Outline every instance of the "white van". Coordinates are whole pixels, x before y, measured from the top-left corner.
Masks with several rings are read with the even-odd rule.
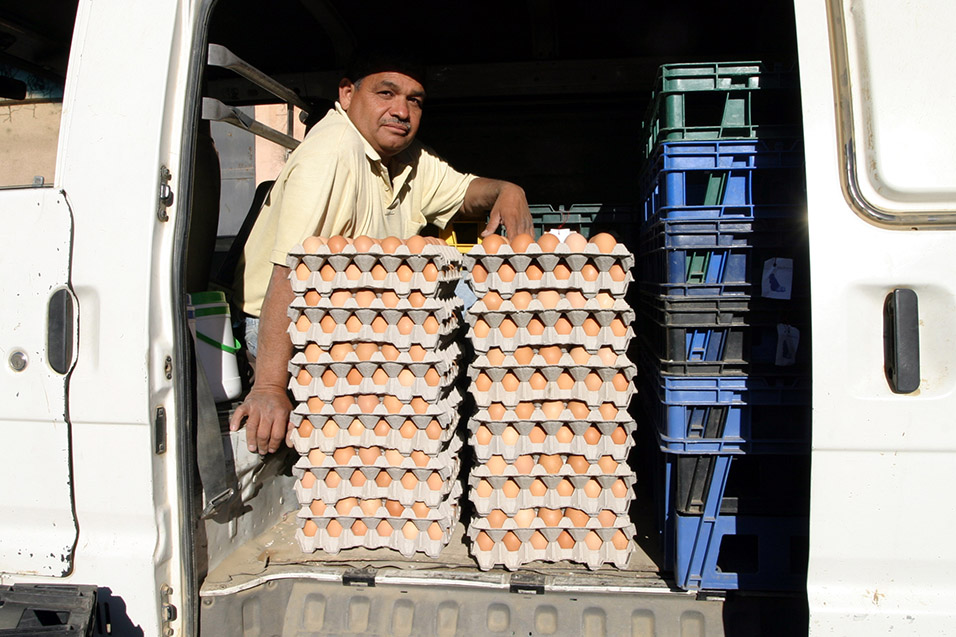
[[[956,216],[956,128],[952,123],[955,5],[947,1],[820,0],[716,2],[421,2],[402,5],[331,0],[33,1],[0,6],[0,204],[7,227],[0,237],[0,376],[0,634],[71,634],[122,635],[495,635],[943,635],[956,633],[956,561],[950,488],[956,481],[955,377],[949,362],[956,294],[950,260]],[[196,376],[185,294],[211,287],[208,272],[216,272],[270,168],[250,160],[269,153],[229,121],[290,148],[302,131],[291,105],[321,113],[328,107],[347,57],[358,45],[395,38],[427,42],[431,96],[421,135],[460,169],[522,183],[533,203],[633,202],[641,159],[641,120],[658,65],[674,62],[762,60],[798,65],[805,151],[812,300],[812,438],[808,574],[796,593],[682,590],[659,559],[650,489],[637,492],[638,559],[624,570],[541,564],[512,571],[478,569],[459,538],[436,559],[374,553],[303,554],[289,542],[297,511],[288,452],[261,459],[245,451],[244,436],[215,428],[236,403],[214,403]],[[262,106],[279,103],[282,124],[253,124]]]

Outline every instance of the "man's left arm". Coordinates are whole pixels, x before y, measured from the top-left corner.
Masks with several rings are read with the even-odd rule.
[[[519,186],[510,182],[479,177],[472,180],[467,188],[461,210],[464,216],[473,218],[488,211],[488,223],[480,236],[485,237],[495,232],[500,225],[504,225],[508,236],[513,238],[520,234],[534,234],[533,223],[524,190]]]

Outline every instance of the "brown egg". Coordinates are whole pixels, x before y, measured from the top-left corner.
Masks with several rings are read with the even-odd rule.
[[[516,273],[513,267],[507,263],[502,263],[499,267],[497,271],[498,276],[501,281],[507,283],[512,282],[516,275]]]
[[[482,297],[482,301],[486,308],[490,310],[495,310],[499,309],[502,303],[502,298],[496,291],[489,291]]]
[[[590,464],[584,456],[580,455],[570,455],[567,460],[567,463],[576,474],[586,474],[590,468]]]
[[[350,484],[355,487],[359,488],[363,487],[366,483],[367,479],[363,473],[358,470],[354,470],[352,474],[349,479]]]
[[[560,243],[560,239],[556,236],[548,232],[544,232],[541,237],[536,241],[542,252],[549,253],[554,251]]]
[[[587,243],[587,239],[582,235],[576,232],[571,232],[563,241],[571,252],[582,252],[585,250]]]
[[[538,444],[542,444],[545,440],[547,435],[544,429],[539,425],[535,425],[530,431],[528,435],[529,439],[532,443]]]
[[[482,266],[477,264],[472,267],[471,276],[474,282],[479,283],[484,283],[487,279],[487,270]]]
[[[520,290],[514,293],[510,299],[514,307],[519,310],[527,309],[533,297],[528,291]]]
[[[335,372],[330,369],[326,369],[323,373],[321,377],[322,384],[326,387],[332,387],[338,382],[338,377]]]
[[[334,508],[339,515],[347,515],[357,506],[358,502],[357,498],[353,497],[348,497],[340,500],[336,503]]]
[[[585,543],[592,551],[596,551],[600,549],[603,543],[602,539],[600,537],[596,532],[592,530],[585,537]]]
[[[562,509],[551,509],[542,507],[538,509],[538,517],[541,518],[544,523],[547,527],[556,527],[558,526],[563,515]]]
[[[381,245],[382,249],[385,254],[393,254],[398,247],[405,243],[400,239],[394,236],[389,236],[381,241]]]
[[[485,463],[486,467],[491,475],[501,475],[505,470],[507,466],[507,463],[501,455],[493,455]]]
[[[397,500],[392,500],[390,499],[385,501],[385,505],[386,509],[390,516],[394,517],[398,517],[402,515],[404,511],[405,507]]]
[[[512,517],[517,527],[522,528],[527,528],[531,526],[535,517],[536,517],[535,510],[530,508],[522,509],[516,512]]]
[[[332,305],[336,307],[343,307],[353,296],[351,292],[347,290],[336,290],[329,296],[329,300]]]
[[[494,546],[494,542],[488,534],[481,530],[476,537],[476,543],[479,549],[486,552],[492,550]]]
[[[603,365],[610,367],[615,365],[619,356],[610,346],[604,346],[599,349],[598,354]]]
[[[325,244],[324,240],[317,236],[311,236],[304,239],[302,243],[303,251],[306,253],[315,254],[321,246]]]
[[[414,308],[420,308],[424,305],[426,301],[426,297],[418,290],[414,290],[409,293],[407,299],[410,305]]]
[[[344,529],[341,524],[337,519],[331,519],[326,528],[326,531],[330,537],[339,537]]]
[[[514,409],[514,412],[517,418],[521,420],[527,420],[531,418],[534,412],[534,403],[523,401],[517,404]]]
[[[581,528],[586,527],[590,517],[585,512],[578,509],[568,507],[564,512],[565,516],[570,521],[571,525],[577,528]]]
[[[616,245],[617,243],[613,236],[607,233],[598,233],[590,238],[588,242],[597,246],[598,250],[603,253],[611,253]]]
[[[429,477],[426,482],[429,487],[432,491],[440,491],[446,483],[444,481],[441,477],[438,472],[433,472]]]
[[[345,324],[346,328],[348,332],[353,334],[359,332],[363,326],[361,320],[355,315],[351,315],[347,320]]]
[[[373,465],[382,453],[380,448],[376,446],[364,448],[358,448],[358,454],[362,462],[367,465]]]
[[[512,373],[508,371],[501,380],[500,383],[504,390],[508,392],[516,392],[520,386],[520,382],[516,376]]]
[[[564,403],[561,401],[553,401],[544,401],[541,405],[541,409],[547,419],[553,420],[559,418],[564,409]]]
[[[515,427],[509,426],[502,431],[501,438],[503,444],[507,446],[512,447],[516,445],[520,438],[520,435]]]
[[[403,487],[409,490],[413,490],[417,486],[419,482],[418,478],[410,471],[407,471],[402,477],[400,481]]]
[[[514,468],[519,474],[526,475],[531,474],[535,466],[534,458],[529,454],[524,454],[516,457],[513,463]]]
[[[540,497],[544,496],[548,492],[548,488],[545,482],[540,479],[536,478],[529,486],[529,491],[532,495],[536,497]]]
[[[489,365],[496,366],[500,366],[504,361],[505,356],[504,355],[500,348],[494,347],[495,348],[490,348],[486,354],[486,358],[488,361]]]
[[[415,325],[414,321],[407,315],[403,315],[398,321],[397,326],[399,333],[403,335],[410,335],[414,329]]]
[[[376,485],[381,488],[385,488],[389,486],[392,482],[391,476],[384,470],[380,470],[375,479]]]
[[[624,374],[619,372],[613,377],[612,382],[615,389],[620,392],[624,392],[628,389],[630,385],[630,381]]]
[[[308,454],[308,459],[312,466],[321,466],[326,458],[326,454],[318,449],[311,449]]]
[[[350,242],[348,239],[340,235],[336,235],[329,238],[327,244],[331,253],[340,253]]]
[[[319,324],[321,328],[324,333],[329,334],[333,332],[337,324],[331,315],[326,314],[320,321]],[[297,327],[299,326],[297,322]]]
[[[506,498],[511,499],[517,498],[520,492],[520,488],[514,480],[508,479],[503,485],[501,489],[503,494]]]
[[[436,522],[432,522],[429,526],[427,530],[428,537],[434,541],[438,541],[441,540],[444,534],[442,529],[440,525]]]
[[[361,519],[357,519],[352,523],[351,530],[354,535],[360,537],[364,536],[367,533],[368,529],[367,525]]]
[[[410,457],[414,463],[418,467],[425,467],[429,463],[430,459],[427,454],[420,450],[416,449],[411,452]]]
[[[386,462],[392,466],[401,466],[404,461],[404,456],[396,449],[387,449],[384,454],[386,459]]]
[[[346,278],[350,281],[356,281],[360,279],[362,272],[356,264],[352,263],[353,264],[348,265],[345,271]]]
[[[614,547],[619,550],[624,550],[628,547],[629,543],[629,539],[626,535],[622,530],[618,530],[613,536],[611,541]]]
[[[328,438],[333,438],[337,435],[340,430],[338,425],[334,422],[336,421],[330,419],[326,423],[322,430],[323,434]]]
[[[567,530],[563,530],[559,535],[556,540],[559,546],[563,549],[572,549],[575,543],[573,538]]]
[[[507,240],[503,237],[497,234],[492,234],[482,239],[481,242],[485,254],[496,254],[501,246],[506,244]]]
[[[300,482],[303,487],[307,489],[311,489],[316,482],[316,478],[314,474],[310,472],[305,472]]]
[[[377,297],[374,291],[370,290],[358,290],[354,296],[356,301],[359,306],[365,308],[369,307],[373,304]]]
[[[571,271],[567,264],[560,262],[556,264],[552,271],[556,279],[564,281],[569,279],[571,275]]]
[[[473,327],[473,331],[476,338],[485,338],[488,336],[490,329],[487,323],[482,319],[477,319]]]
[[[394,530],[388,520],[383,519],[376,527],[376,533],[381,537],[388,537],[392,534]]]
[[[618,412],[618,408],[614,404],[609,402],[605,402],[599,407],[599,411],[601,415],[604,420],[615,420],[617,416]]]
[[[405,538],[409,540],[413,540],[419,535],[419,531],[416,525],[409,519],[402,527],[402,532]]]
[[[529,384],[532,389],[540,391],[546,388],[548,382],[544,375],[537,371],[532,374],[532,375],[529,379]]]
[[[395,308],[398,304],[400,300],[398,296],[394,291],[390,290],[386,290],[381,293],[380,299],[383,305],[387,308]]]
[[[387,321],[381,316],[376,316],[373,320],[371,324],[372,331],[377,334],[381,334],[385,333],[388,327]]]
[[[543,468],[545,472],[552,475],[559,473],[564,463],[563,458],[558,454],[541,454],[538,459],[538,464]]]
[[[482,445],[486,445],[490,443],[493,436],[491,430],[482,424],[477,429],[475,433],[475,440],[477,444]]]
[[[538,531],[536,531],[530,536],[529,542],[534,549],[539,550],[543,550],[547,548],[548,542],[544,535]]]
[[[494,490],[490,482],[484,479],[481,479],[478,484],[476,488],[476,493],[479,497],[486,498],[491,496]]]
[[[543,276],[543,272],[541,268],[533,263],[529,264],[525,271],[526,276],[529,281],[540,281]]]
[[[400,413],[404,405],[395,395],[386,395],[381,399],[387,413],[392,414]]]
[[[557,291],[553,290],[540,290],[536,296],[537,300],[541,303],[544,309],[554,309],[560,301],[561,297]]]
[[[392,429],[387,420],[383,419],[379,419],[374,428],[373,427],[373,431],[376,436],[383,437],[388,435],[392,430]]]
[[[305,536],[310,537],[314,537],[318,529],[317,524],[312,520],[306,520],[303,526],[303,532]]]
[[[432,263],[427,263],[422,270],[422,275],[425,281],[432,282],[437,281],[439,274],[438,268]]]
[[[376,395],[370,394],[363,394],[358,397],[357,402],[360,412],[365,413],[373,413],[376,407],[380,404],[380,400]]]
[[[507,550],[510,552],[514,552],[520,549],[521,545],[521,541],[512,531],[508,531],[503,537],[502,542]]]
[[[303,333],[307,332],[310,328],[312,324],[308,317],[303,313],[297,320],[295,324],[296,328],[298,332]],[[334,320],[333,322],[333,328],[334,326]]]
[[[587,419],[590,413],[590,410],[584,401],[576,400],[568,401],[568,407],[574,419],[579,420]]]
[[[388,361],[395,361],[399,357],[400,353],[397,347],[390,343],[384,343],[380,346],[380,350],[384,358]]]
[[[310,421],[306,419],[302,421],[299,425],[297,429],[298,434],[303,438],[308,439],[314,429],[314,428]]]
[[[570,427],[564,425],[559,428],[555,435],[555,439],[560,443],[565,444],[570,444],[574,438],[574,434]]]
[[[408,352],[411,359],[416,362],[421,362],[426,356],[427,352],[422,346],[417,344],[414,344],[409,347]]]
[[[422,398],[418,396],[412,398],[410,402],[412,409],[415,414],[424,414],[428,411],[429,403]]]
[[[387,277],[388,271],[380,264],[375,264],[371,270],[371,276],[373,280],[378,281],[383,281]]]
[[[314,499],[309,507],[312,514],[316,516],[322,516],[325,512],[326,508],[326,504],[322,500]]]
[[[296,382],[301,386],[306,386],[310,384],[312,380],[311,374],[303,367],[299,372],[296,377]]]
[[[527,251],[528,246],[535,242],[532,235],[527,233],[523,233],[516,236],[512,239],[510,244],[512,249],[515,253],[523,253]]]
[[[568,391],[574,387],[575,381],[573,377],[566,371],[561,373],[558,377],[556,381],[557,386],[562,390]]]
[[[613,510],[604,509],[597,516],[600,523],[603,527],[607,528],[612,527],[616,523],[617,519],[617,515]]]
[[[403,439],[412,439],[419,429],[415,426],[414,422],[410,420],[406,420],[400,428],[400,434]]]
[[[628,439],[628,435],[624,427],[619,426],[611,433],[611,438],[614,443],[620,445],[625,443]]]
[[[613,307],[615,302],[614,297],[606,292],[600,292],[594,297],[598,302],[599,306],[603,309],[608,309]]]
[[[528,323],[526,327],[528,333],[533,336],[539,336],[543,334],[545,330],[545,326],[543,322],[536,317],[531,319]]]
[[[341,396],[337,396],[333,401],[333,408],[336,413],[347,413],[348,409],[356,402],[354,397],[350,395],[345,395]]]
[[[559,346],[547,346],[539,348],[538,352],[548,365],[557,365],[562,356],[563,351]]]
[[[609,269],[609,275],[612,280],[616,282],[623,282],[626,278],[626,273],[622,267],[617,264],[613,264]]]
[[[355,455],[355,451],[354,447],[348,446],[342,447],[335,450],[333,454],[333,458],[336,464],[343,465],[347,465]]]
[[[397,278],[402,282],[410,282],[413,275],[413,270],[406,264],[401,264],[395,271]]]
[[[422,323],[423,328],[426,334],[436,334],[439,332],[440,326],[439,322],[433,315],[429,315]]]
[[[591,498],[597,498],[601,494],[602,488],[600,484],[597,480],[592,478],[585,484],[584,489],[585,495]]]
[[[517,330],[517,326],[510,318],[506,318],[499,324],[498,331],[506,338],[513,338],[516,334]]]
[[[518,348],[517,348],[513,354],[515,361],[520,365],[529,365],[534,355],[534,351],[529,346],[523,346]]]
[[[618,479],[611,487],[612,493],[615,497],[622,498],[626,496],[628,491],[628,488],[626,484],[622,479]]]
[[[420,518],[424,518],[428,516],[430,509],[425,503],[421,501],[417,501],[411,507],[413,512],[416,517]]]
[[[404,241],[410,254],[420,254],[427,243],[424,237],[419,235],[415,235]]]
[[[575,364],[580,365],[586,365],[590,360],[591,355],[581,346],[576,346],[570,349],[570,353],[571,357]]]
[[[402,369],[397,378],[400,384],[405,387],[411,387],[415,382],[416,378],[413,372],[407,368]],[[386,377],[385,377],[387,382],[387,375]],[[384,370],[383,373],[384,376]]]
[[[596,281],[599,275],[599,272],[595,266],[590,262],[581,267],[580,273],[585,281],[592,282]]]
[[[573,494],[575,489],[572,482],[566,478],[560,481],[557,486],[556,490],[559,495],[563,497],[568,497]]]
[[[502,403],[496,402],[490,404],[487,410],[490,419],[494,421],[499,421],[505,416],[506,410]]]
[[[600,390],[604,383],[600,376],[595,372],[592,371],[585,377],[584,382],[588,390],[592,392],[596,392]]]
[[[347,382],[351,385],[359,385],[364,378],[357,368],[353,368],[347,373],[346,378]],[[384,376],[384,371],[378,368],[377,372],[381,372]],[[387,381],[387,375],[386,378]]]
[[[501,528],[507,519],[507,517],[505,513],[499,509],[494,509],[488,514],[486,518],[490,527],[493,528]]]
[[[565,293],[565,298],[570,304],[572,308],[577,309],[584,307],[588,301],[581,292],[577,290],[570,290]]]
[[[627,330],[627,325],[623,321],[618,318],[616,318],[611,321],[610,327],[613,334],[617,337],[622,337],[626,336]]]
[[[305,263],[300,263],[295,269],[295,275],[298,281],[304,281],[308,279],[311,274],[311,271]]]
[[[360,508],[365,516],[371,516],[377,514],[382,505],[382,500],[378,498],[361,500],[359,503]]]
[[[601,437],[601,433],[599,429],[592,425],[584,432],[583,437],[586,443],[590,445],[595,445],[599,442]]]
[[[441,437],[443,429],[438,421],[433,419],[428,425],[425,430],[426,436],[431,440],[437,440]]]
[[[307,402],[307,406],[310,412],[316,414],[320,412],[324,408],[325,404],[322,400],[317,397],[310,397]]]
[[[613,474],[617,472],[619,463],[610,456],[606,455],[599,458],[598,465],[605,474]]]
[[[332,281],[336,274],[335,270],[330,264],[326,264],[321,267],[319,272],[321,277],[323,281],[328,282]]]

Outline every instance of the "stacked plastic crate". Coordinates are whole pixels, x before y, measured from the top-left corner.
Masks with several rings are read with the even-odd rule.
[[[633,548],[634,527],[628,515],[635,475],[626,462],[636,424],[627,413],[636,367],[625,357],[634,314],[623,298],[631,279],[633,256],[609,235],[600,234],[588,240],[574,232],[561,241],[547,233],[535,243],[529,235],[516,236],[511,244],[493,235],[466,255],[472,289],[479,299],[468,311],[467,320],[476,358],[468,371],[478,412],[469,422],[470,441],[478,461],[469,476],[470,497],[476,511],[469,528],[470,547],[481,569],[501,565],[511,569],[535,560],[581,562],[594,569],[607,562],[623,568]]]
[[[669,64],[661,67],[645,120],[647,163],[641,181],[645,212],[638,247],[640,291],[640,392],[653,436],[646,437],[657,467],[655,488],[666,562],[679,586],[689,589],[774,589],[799,587],[805,582],[809,475],[809,302],[803,159],[796,74],[757,63]]]
[[[426,245],[419,237],[406,243],[392,237],[379,242],[362,236],[352,241],[336,236],[327,240],[311,237],[289,255],[294,298],[291,305],[289,333],[294,345],[290,386],[295,400],[293,442],[301,457],[294,469],[302,525],[295,534],[304,552],[322,550],[332,553],[355,547],[395,549],[407,556],[419,551],[435,558],[448,541],[458,520],[460,438],[455,436],[460,398],[457,389],[461,301],[453,293],[460,276],[461,254],[451,246]]]

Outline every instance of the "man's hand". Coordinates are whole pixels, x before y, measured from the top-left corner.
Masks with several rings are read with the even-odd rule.
[[[282,441],[286,439],[290,421],[289,416],[293,407],[284,388],[261,388],[257,386],[252,389],[243,402],[231,416],[229,424],[230,431],[238,431],[245,418],[246,438],[249,451],[261,454],[271,453],[278,450]]]
[[[503,224],[507,235],[513,237],[523,234],[533,234],[533,223],[525,194],[522,188],[510,182],[481,178],[477,178],[469,184],[461,210],[469,216],[490,211],[488,223],[480,236],[485,237],[495,232]]]

